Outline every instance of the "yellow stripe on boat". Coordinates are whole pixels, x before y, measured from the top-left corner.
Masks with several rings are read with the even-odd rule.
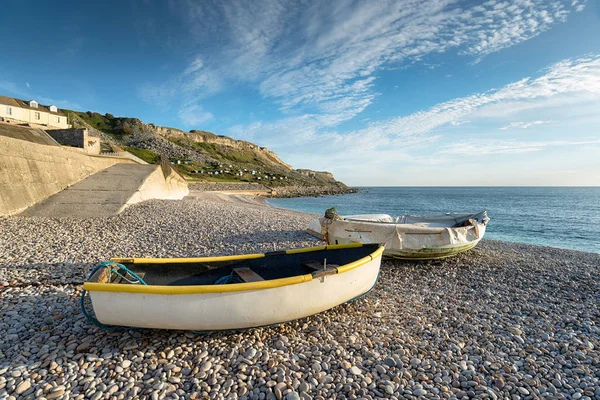
[[[287,250],[284,252],[287,254],[296,254],[310,252],[314,251],[331,250],[342,249],[362,247],[363,243],[348,243],[350,244],[345,244],[329,245],[312,247]]]
[[[307,282],[312,280],[312,274],[306,274],[297,276],[263,281],[231,284],[223,285],[190,285],[182,286],[148,285],[120,284],[89,282],[84,282],[84,289],[88,291],[140,293],[173,295],[186,294],[213,293],[221,293],[260,290],[275,288]],[[365,257],[356,261],[337,267],[338,273],[339,274],[352,270],[365,264],[381,256],[384,250],[384,246],[380,246],[377,250]],[[362,247],[362,243],[351,243],[353,244],[334,245],[311,247],[312,251],[318,251],[328,249],[338,249]],[[223,261],[231,259],[230,257],[246,257],[244,256],[226,256],[224,257],[196,258],[195,260],[210,260]],[[111,261],[119,262],[116,260],[128,260],[123,262],[131,263],[134,259],[136,263],[142,263],[141,258],[133,259],[113,259]],[[298,249],[296,250],[290,250],[298,253],[307,251],[296,251],[309,249]],[[258,256],[258,254],[252,254],[248,256]]]
[[[354,262],[337,267],[338,273],[343,273],[351,270],[361,266],[372,260],[376,259],[376,258],[381,256],[384,251],[384,246],[380,246],[376,251],[365,257]],[[355,247],[357,246],[352,246]]]
[[[84,282],[84,289],[88,291],[125,292],[134,293],[143,293],[175,295],[178,294],[217,293],[259,290],[291,285],[306,282],[312,280],[312,274],[263,281],[222,285],[172,286],[148,285],[116,284],[112,284],[88,282]]]

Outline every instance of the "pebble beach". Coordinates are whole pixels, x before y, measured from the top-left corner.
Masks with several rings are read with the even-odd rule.
[[[0,399],[33,398],[44,399],[127,399],[131,398],[216,399],[473,399],[600,399],[600,255],[545,247],[484,240],[476,248],[452,258],[427,262],[383,261],[379,282],[370,293],[360,299],[310,317],[273,327],[205,334],[177,331],[143,330],[103,330],[89,323],[80,311],[82,283],[93,266],[112,257],[191,257],[263,252],[324,244],[303,231],[313,215],[269,207],[254,198],[200,193],[180,201],[148,201],[129,208],[119,216],[86,220],[8,217],[0,218]]]

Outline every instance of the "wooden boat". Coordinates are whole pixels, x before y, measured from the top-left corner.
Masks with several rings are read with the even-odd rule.
[[[366,294],[376,283],[380,268],[383,245],[346,244],[316,247],[267,253],[219,257],[162,259],[158,258],[114,258],[108,263],[101,264],[84,284],[84,290],[89,292],[94,313],[100,324],[133,327],[206,331],[239,329],[276,324],[316,314]]]
[[[489,218],[486,211],[475,213],[449,213],[441,215],[425,216],[401,216],[394,218],[386,214],[371,214],[340,217],[328,209],[327,217],[312,220],[307,228],[307,232],[324,240],[329,244],[366,243],[385,243],[384,257],[412,260],[423,260],[449,257],[472,248],[483,238]]]

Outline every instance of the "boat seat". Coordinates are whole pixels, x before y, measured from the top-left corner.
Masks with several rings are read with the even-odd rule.
[[[326,269],[324,269],[324,262],[312,261],[314,262],[306,262],[302,264],[315,272],[312,273],[313,279],[319,278],[328,275],[333,275],[338,273],[337,267],[338,269],[339,265],[337,264],[326,264]]]
[[[233,269],[233,273],[234,272],[245,282],[254,282],[263,281],[265,280],[261,276],[251,269],[247,267],[242,267],[244,268],[237,268]]]
[[[311,262],[307,262],[303,263],[303,265],[311,269],[316,271],[323,270],[324,262],[313,261]],[[328,269],[332,268],[331,269],[339,267],[339,265],[337,264],[326,264],[326,268]]]

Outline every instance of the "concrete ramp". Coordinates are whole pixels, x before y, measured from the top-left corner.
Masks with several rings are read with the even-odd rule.
[[[15,125],[0,124],[0,136],[3,136],[33,143],[51,146],[59,146],[61,145],[47,133],[43,130],[38,128],[27,127]]]
[[[189,193],[186,181],[168,165],[149,165],[117,164],[91,176],[42,201],[34,206],[24,211],[21,215],[28,216],[86,218],[113,216],[119,214],[129,205],[151,199],[181,199]]]

